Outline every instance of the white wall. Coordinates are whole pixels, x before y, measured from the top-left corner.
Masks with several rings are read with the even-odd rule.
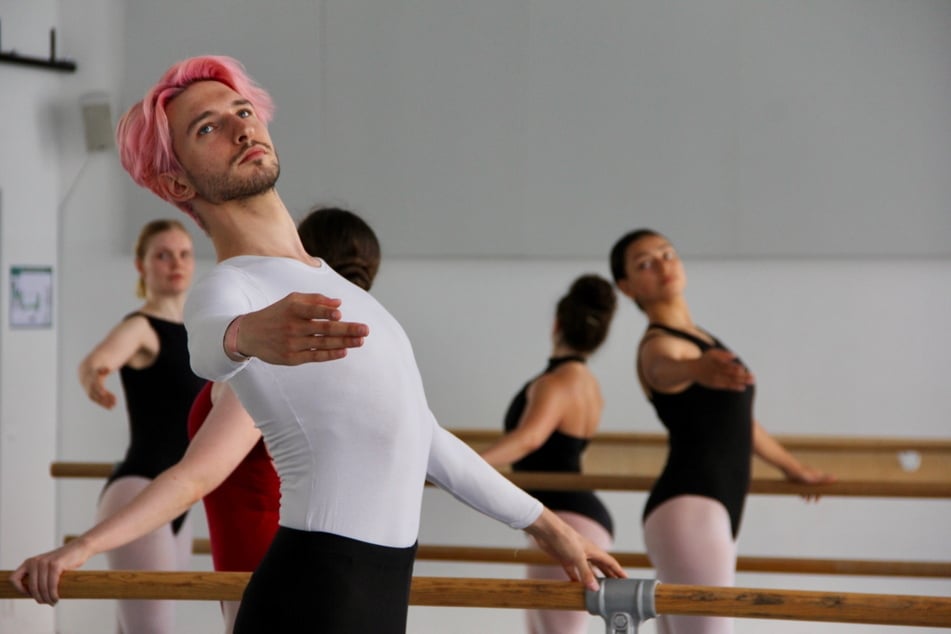
[[[129,38],[145,56],[129,55],[127,78],[135,93],[162,69],[159,60],[210,50],[238,55],[275,96],[281,112],[272,128],[286,164],[285,201],[295,209],[308,208],[316,197],[341,196],[366,209],[372,221],[390,235],[390,253],[410,256],[597,257],[635,212],[644,224],[664,224],[689,252],[709,256],[951,256],[951,183],[941,166],[951,163],[950,72],[951,3],[941,0],[842,0],[669,2],[664,0],[480,0],[285,0],[278,14],[262,3],[245,2],[224,20],[217,0],[193,0],[185,10],[143,0],[130,0]],[[265,47],[282,42],[277,60]]]
[[[0,67],[0,138],[4,149],[0,150],[0,272],[0,308],[4,314],[0,318],[0,525],[0,561],[8,565],[24,553],[46,548],[55,536],[55,501],[53,484],[48,475],[47,464],[55,455],[56,411],[57,329],[44,329],[12,330],[9,321],[10,289],[9,274],[10,266],[51,266],[58,270],[57,238],[60,166],[56,158],[62,147],[59,132],[57,108],[61,79],[57,74],[4,65]],[[4,0],[0,2],[0,18],[3,22],[3,48],[48,55],[49,27],[57,25],[56,4],[45,0],[30,5]],[[51,632],[51,611],[19,602],[0,602],[0,630],[19,631],[31,623]]]
[[[49,460],[117,460],[127,441],[122,405],[107,413],[89,403],[78,387],[74,370],[83,354],[135,303],[126,218],[142,207],[150,217],[179,212],[138,193],[132,196],[114,153],[85,153],[77,99],[87,91],[104,90],[113,98],[114,117],[171,61],[176,49],[133,60],[126,24],[142,19],[147,3],[131,0],[73,2],[0,0],[3,48],[45,54],[48,27],[58,26],[60,51],[79,60],[79,72],[67,75],[0,65],[0,188],[3,197],[0,230],[3,326],[0,341],[0,568],[7,568],[90,524],[100,483],[69,481],[53,486],[46,472]],[[926,258],[806,259],[688,259],[689,295],[697,320],[739,351],[759,377],[758,412],[765,425],[776,433],[948,437],[945,378],[951,375],[949,347],[951,260]],[[603,257],[511,259],[386,257],[375,292],[404,325],[412,338],[432,407],[446,426],[496,428],[511,395],[544,363],[553,304],[575,274],[608,271]],[[813,506],[792,498],[753,497],[749,504],[739,546],[743,554],[949,560],[951,511],[945,501],[825,499]],[[632,353],[644,320],[631,306],[623,305],[605,349],[592,361],[607,398],[605,430],[655,431],[660,428],[633,383]],[[59,273],[55,330],[31,332],[9,330],[7,272],[12,264],[53,264]],[[480,517],[436,490],[426,493],[421,542],[433,543],[520,544],[521,536]],[[741,585],[951,595],[950,582],[820,577],[741,575]],[[521,616],[515,611],[412,608],[410,632],[520,631]],[[348,177],[347,192],[298,166],[285,171],[281,190],[366,205],[359,183],[378,183],[373,172]],[[322,117],[318,86],[308,83],[295,89],[294,106],[278,102],[277,145],[299,152],[293,131],[311,116]],[[83,634],[111,630],[112,602],[76,601],[57,607],[57,632]],[[615,493],[604,495],[617,521],[619,550],[642,550],[639,517],[644,495]],[[52,611],[20,601],[0,603],[0,631],[50,633]],[[259,44],[248,64],[268,88],[274,76],[282,94],[291,82],[279,69],[297,59],[280,46]],[[183,605],[181,633],[216,632],[219,617],[213,604]],[[417,574],[518,576],[518,568],[419,563]],[[902,628],[770,623],[769,632],[898,632]],[[386,253],[387,227],[399,214],[381,203],[363,212],[390,220],[376,222]],[[300,27],[301,38],[319,37],[320,7],[296,4],[316,21]],[[191,4],[200,25],[215,18],[213,1]],[[552,217],[547,228],[576,225],[578,216]],[[167,49],[198,47],[192,38],[165,41]],[[644,217],[635,197],[628,226],[639,226]],[[443,222],[465,232],[464,219],[448,211]],[[595,164],[575,177],[580,183],[599,178]],[[147,77],[129,73],[132,62],[153,67]],[[764,623],[740,622],[739,632],[762,631]],[[540,233],[527,227],[526,241],[541,241]],[[653,155],[647,151],[636,159],[649,166]],[[196,558],[194,568],[207,569],[208,559]],[[195,510],[199,535],[203,529],[200,509]],[[102,557],[86,567],[104,568]],[[948,106],[924,101],[919,108]],[[323,76],[311,67],[304,77]],[[593,618],[591,632],[604,631]]]
[[[322,126],[314,149],[325,187],[359,200],[391,235],[391,252],[408,255],[596,257],[636,212],[642,224],[665,225],[693,253],[714,256],[948,255],[951,221],[946,204],[951,188],[940,167],[951,162],[951,84],[948,71],[951,4],[943,1],[839,0],[670,2],[663,0],[518,0],[378,2],[374,0],[327,0],[322,35]],[[383,210],[398,212],[395,222]]]

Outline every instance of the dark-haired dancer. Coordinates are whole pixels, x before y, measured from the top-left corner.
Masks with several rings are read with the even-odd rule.
[[[723,586],[734,585],[737,536],[750,480],[752,453],[781,470],[789,480],[812,484],[832,481],[833,477],[801,464],[763,429],[753,416],[754,378],[746,365],[718,339],[694,323],[685,298],[686,277],[682,263],[672,244],[663,236],[647,228],[627,233],[614,246],[609,259],[616,286],[648,316],[648,327],[638,346],[636,358],[637,379],[669,434],[668,459],[649,496],[643,514],[646,548],[660,582]],[[659,634],[725,634],[733,631],[732,618],[661,615],[657,620]]]
[[[504,423],[506,435],[481,454],[494,467],[512,465],[514,471],[580,473],[582,455],[599,425],[604,404],[598,380],[586,365],[588,357],[595,352],[606,338],[616,305],[615,294],[609,282],[596,275],[584,275],[575,280],[567,294],[558,301],[552,332],[552,352],[544,372],[527,383],[514,398],[505,415]],[[605,550],[613,544],[613,523],[607,508],[594,493],[582,491],[528,491],[577,531]],[[581,634],[588,631],[589,615],[584,612],[533,610],[527,612],[529,634]],[[535,579],[567,579],[564,571],[554,566],[533,565],[528,567],[528,577]]]

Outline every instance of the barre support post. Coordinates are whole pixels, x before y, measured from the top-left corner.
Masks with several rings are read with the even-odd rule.
[[[604,578],[599,580],[600,585],[597,591],[585,590],[585,606],[589,613],[601,616],[605,621],[607,634],[636,634],[640,624],[657,616],[654,599],[654,593],[657,582],[651,579],[610,579]]]

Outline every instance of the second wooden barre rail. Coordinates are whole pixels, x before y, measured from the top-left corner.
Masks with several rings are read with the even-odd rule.
[[[855,560],[740,556],[737,560],[737,571],[745,572],[878,576],[951,578],[951,562],[938,562],[883,560]],[[552,560],[541,551],[530,549],[433,545],[419,545],[416,560],[480,563],[552,564]],[[649,569],[653,567],[645,553],[611,552],[624,568]]]
[[[951,480],[944,482],[847,481],[841,481],[817,486],[794,483],[770,478],[754,478],[749,492],[756,494],[787,495],[814,495],[818,493],[824,496],[912,498],[951,499]],[[520,472],[505,474],[514,484],[525,489],[554,490],[648,491],[656,477],[640,476]],[[67,462],[60,461],[51,463],[50,472],[54,478],[104,478],[110,475],[114,467],[112,463]]]
[[[738,556],[736,569],[741,572],[830,575],[907,577],[912,578],[951,578],[951,562],[912,561],[766,557],[760,556]],[[419,545],[416,557],[418,561],[521,564],[552,564],[551,559],[541,551],[530,549],[466,546],[434,545]],[[651,564],[646,554],[630,552],[611,552],[624,568],[651,569]],[[194,538],[193,543],[193,554],[210,554],[210,542],[208,538]],[[75,540],[75,535],[66,535],[64,542]]]
[[[908,595],[893,595],[658,584],[653,595],[657,614],[684,614],[769,619],[917,626],[951,627],[951,598]],[[187,600],[239,600],[250,573],[146,572],[124,571],[67,571],[60,581],[60,596],[65,599],[164,599]],[[585,592],[580,584],[566,582],[501,579],[466,579],[431,577],[414,577],[409,603],[420,606],[585,610]],[[25,598],[7,581],[0,585],[0,599]],[[12,571],[0,571],[0,578],[7,579]]]

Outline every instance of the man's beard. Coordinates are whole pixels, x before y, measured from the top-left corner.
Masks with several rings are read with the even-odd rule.
[[[240,178],[229,175],[203,175],[196,179],[192,174],[188,175],[199,197],[213,204],[221,204],[227,202],[246,199],[268,192],[274,188],[279,177],[280,171],[279,163],[275,162],[272,166],[258,170],[251,176],[247,178]]]

